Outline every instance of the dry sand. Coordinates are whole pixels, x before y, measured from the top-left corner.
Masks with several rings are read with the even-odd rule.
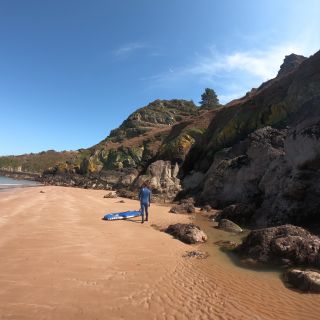
[[[152,224],[163,227],[171,223],[189,221],[186,215],[168,214],[168,208],[152,205],[149,222],[142,225],[138,217],[129,221],[115,221],[107,222],[100,219],[106,213],[139,208],[137,201],[125,199],[125,203],[119,203],[119,199],[103,199],[104,191],[100,191],[55,187],[35,187],[0,193],[0,319],[34,319],[69,319],[245,319],[320,319],[320,296],[297,293],[284,287],[278,276],[272,273],[259,273],[238,268],[212,244],[211,237],[207,246],[189,246],[154,228]],[[186,252],[197,248],[210,250],[211,257],[206,260],[186,259],[181,256]]]

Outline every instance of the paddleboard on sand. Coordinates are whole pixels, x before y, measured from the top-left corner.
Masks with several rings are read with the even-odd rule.
[[[141,211],[126,211],[128,212],[123,212],[110,214],[106,214],[103,219],[106,220],[119,220],[131,218],[141,216]]]

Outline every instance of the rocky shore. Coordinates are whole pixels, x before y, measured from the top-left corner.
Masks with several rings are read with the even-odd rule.
[[[195,206],[202,207],[207,216],[219,222],[218,229],[236,233],[248,229],[252,230],[235,252],[245,259],[257,264],[263,263],[298,268],[319,268],[319,237],[306,230],[312,227],[319,227],[320,220],[320,51],[307,59],[293,54],[286,57],[277,76],[263,84],[242,98],[211,110],[199,109],[192,101],[180,100],[157,100],[135,111],[117,128],[111,131],[110,135],[91,148],[62,153],[50,151],[34,155],[0,157],[0,168],[7,170],[1,174],[19,178],[36,180],[48,185],[93,189],[114,190],[121,196],[135,199],[142,183],[147,182],[152,191],[154,201],[172,203],[171,214],[195,214]],[[182,225],[168,229],[171,235],[183,239],[182,233],[194,233],[196,228]],[[316,278],[295,272],[290,274],[287,279],[297,276],[307,279]],[[48,163],[51,165],[40,171]]]

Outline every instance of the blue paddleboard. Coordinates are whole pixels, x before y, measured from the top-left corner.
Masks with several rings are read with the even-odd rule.
[[[141,211],[126,211],[128,212],[123,212],[110,214],[106,214],[103,219],[106,220],[119,220],[131,218],[141,216]]]

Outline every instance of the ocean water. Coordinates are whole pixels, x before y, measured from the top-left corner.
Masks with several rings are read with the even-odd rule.
[[[14,188],[25,187],[34,186],[39,185],[39,183],[35,181],[23,180],[19,180],[6,177],[2,176],[0,176],[0,191]]]

